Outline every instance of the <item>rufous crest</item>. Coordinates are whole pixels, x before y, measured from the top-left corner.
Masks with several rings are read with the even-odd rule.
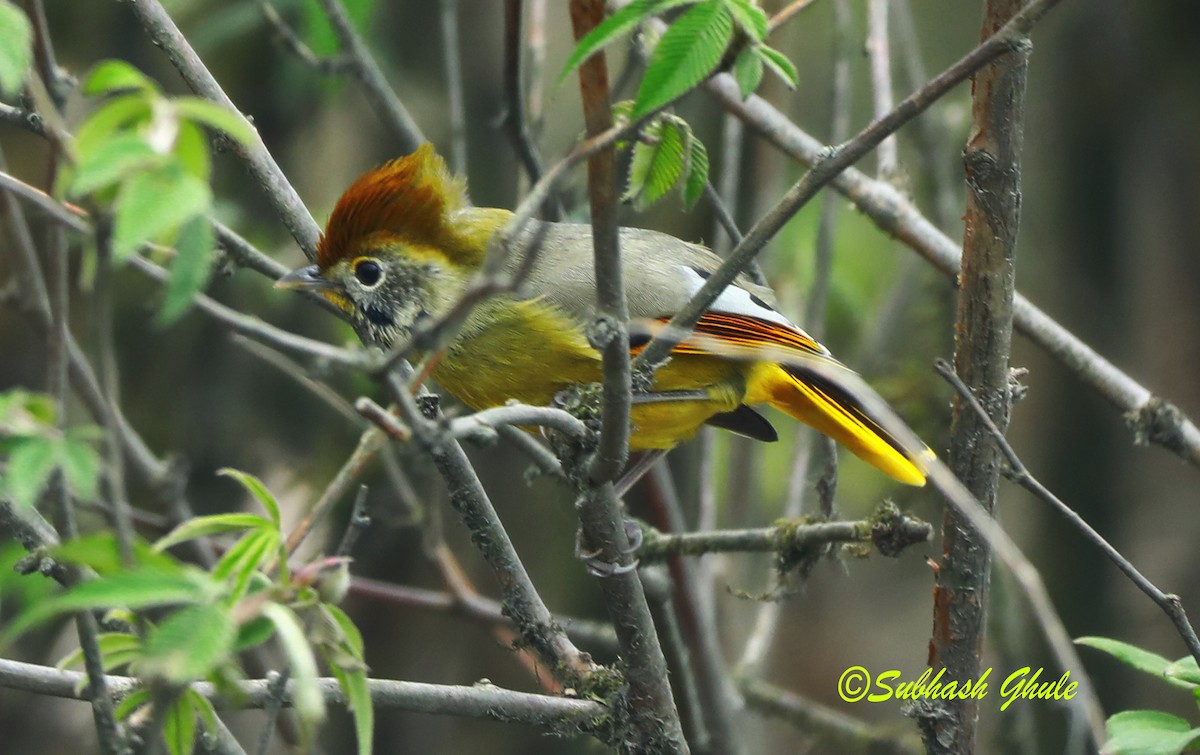
[[[401,240],[443,250],[454,249],[459,244],[448,217],[466,204],[464,181],[451,175],[444,161],[428,142],[409,155],[393,160],[363,174],[348,188],[337,202],[317,247],[317,264],[323,272],[342,260],[356,256],[374,241]]]

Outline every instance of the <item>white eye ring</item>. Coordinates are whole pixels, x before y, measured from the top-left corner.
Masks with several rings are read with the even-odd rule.
[[[377,260],[368,257],[364,257],[355,261],[353,268],[353,272],[356,280],[366,289],[373,289],[379,285],[383,280],[385,276],[384,270]]]

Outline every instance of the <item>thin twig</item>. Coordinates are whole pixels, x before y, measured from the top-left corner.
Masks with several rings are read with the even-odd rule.
[[[378,63],[351,22],[345,9],[340,0],[318,0],[337,38],[342,51],[353,63],[353,70],[363,89],[369,103],[386,128],[398,147],[405,153],[410,153],[427,140],[419,127],[389,84]]]
[[[949,382],[977,415],[1008,463],[1007,477],[1049,505],[1104,553],[1131,582],[1165,612],[1176,628],[1193,658],[1200,664],[1200,641],[1185,612],[1178,595],[1165,593],[1152,583],[1126,558],[1073,509],[1054,494],[1030,473],[1003,434],[974,395],[946,362],[939,359],[936,363],[936,371]]]
[[[794,0],[785,6],[769,19],[768,26],[768,35],[773,33],[792,18],[802,11],[809,7],[815,0]]]
[[[189,86],[195,93],[224,107],[244,121],[252,136],[251,145],[244,146],[237,142],[231,143],[231,149],[246,162],[252,174],[287,228],[310,261],[315,261],[315,251],[319,228],[269,152],[253,124],[245,118],[228,97],[175,24],[158,0],[130,0],[130,5],[149,36],[163,50]]]
[[[450,165],[453,171],[461,176],[467,174],[467,148],[466,109],[463,88],[462,57],[458,24],[458,0],[439,0],[439,23],[442,36],[443,59],[445,64],[446,92],[451,134]]]
[[[888,17],[888,9],[892,0],[868,0],[867,7],[868,35],[866,47],[871,73],[873,114],[876,119],[884,117],[893,107],[890,40]],[[895,175],[898,168],[897,138],[893,135],[883,140],[877,147],[877,177],[886,181]],[[839,143],[840,137],[834,136],[834,143]]]
[[[522,60],[525,47],[524,35],[525,21],[523,0],[505,0],[504,10],[505,32],[504,88],[506,101],[504,119],[504,125],[518,157],[531,184],[538,182],[544,174],[544,167],[528,126],[525,84],[522,74]],[[556,200],[545,204],[542,214],[546,220],[557,220],[562,216]]]
[[[1196,466],[1200,466],[1200,428],[1175,406],[1155,395],[1018,293],[1014,302],[1014,323],[1017,329],[1055,357],[1075,375],[1121,411],[1136,431],[1136,441],[1156,443]],[[842,171],[831,184],[882,230],[916,251],[952,280],[957,280],[961,263],[961,247],[930,222],[902,193],[888,183],[877,181],[852,168]],[[771,143],[803,164],[816,165],[826,158],[828,147],[805,132],[767,102],[754,95],[743,101],[734,78],[724,73],[707,82],[707,90]]]
[[[915,739],[902,738],[895,732],[861,722],[842,713],[755,678],[746,678],[741,681],[741,689],[749,708],[763,715],[778,717],[792,724],[804,737],[814,751],[835,752],[841,755],[921,755],[923,751]]]
[[[296,33],[284,20],[269,0],[259,0],[260,9],[264,17],[286,49],[306,64],[325,75],[341,75],[351,68],[352,62],[344,56],[318,56]]]
[[[687,305],[674,315],[669,325],[641,351],[634,363],[635,373],[651,371],[663,363],[670,351],[685,337],[720,294],[791,217],[819,191],[901,126],[925,110],[953,87],[996,58],[1018,45],[1030,28],[1060,0],[1034,0],[1001,29],[922,88],[908,97],[884,117],[874,121],[851,140],[826,153],[785,195],[777,205],[755,224],[743,241],[697,291]]]
[[[700,708],[710,740],[709,745],[704,751],[716,755],[745,752],[744,742],[739,738],[734,715],[742,706],[742,701],[727,672],[715,623],[707,621],[701,610],[701,590],[695,565],[679,556],[667,557],[672,587],[670,598],[694,673]],[[644,489],[648,490],[649,503],[655,525],[664,532],[679,533],[687,527],[668,465],[661,463],[655,465],[648,474]]]
[[[46,132],[43,121],[38,113],[9,105],[0,102],[0,122],[16,126],[39,136],[46,137]]]
[[[927,523],[897,512],[893,517],[850,521],[827,522],[811,524],[800,521],[784,522],[771,527],[736,530],[719,530],[673,534],[654,533],[647,536],[637,553],[639,560],[653,562],[674,555],[700,555],[708,553],[735,552],[747,553],[762,552],[796,552],[836,543],[873,543],[888,555],[894,555],[902,548],[929,540],[933,528]]]

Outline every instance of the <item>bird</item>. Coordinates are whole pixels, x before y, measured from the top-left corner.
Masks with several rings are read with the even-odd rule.
[[[741,274],[720,295],[654,376],[647,395],[637,397],[631,409],[630,450],[662,452],[693,436],[707,423],[766,443],[778,439],[774,425],[753,407],[766,403],[829,436],[900,483],[923,486],[931,451],[904,426],[898,428],[884,402],[861,378],[777,309],[773,291]],[[515,216],[508,209],[476,207],[468,201],[465,180],[454,175],[428,142],[411,153],[363,173],[340,195],[316,247],[316,262],[280,277],[277,287],[316,291],[342,311],[364,344],[387,349],[407,342],[418,324],[448,315],[479,272],[494,238]],[[484,299],[469,313],[430,375],[447,392],[474,411],[516,402],[547,406],[565,390],[601,381],[601,353],[588,342],[587,327],[596,314],[592,230],[588,224],[530,220],[509,239],[503,269],[521,281],[513,291]],[[631,327],[629,347],[635,354],[692,296],[723,261],[706,248],[654,230],[621,227],[619,241]]]

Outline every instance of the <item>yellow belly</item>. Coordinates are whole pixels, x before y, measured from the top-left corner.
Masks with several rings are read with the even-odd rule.
[[[453,396],[475,410],[504,404],[511,399],[533,405],[548,405],[557,393],[569,387],[599,382],[602,378],[600,354],[589,345],[579,325],[555,309],[536,300],[518,302],[500,299],[489,301],[477,310],[432,375]],[[740,404],[745,393],[745,375],[750,366],[713,356],[688,354],[676,356],[655,374],[654,391],[700,390],[706,392],[708,399],[645,403],[632,407],[631,449],[669,448],[693,436],[708,418],[717,413],[731,411]]]

